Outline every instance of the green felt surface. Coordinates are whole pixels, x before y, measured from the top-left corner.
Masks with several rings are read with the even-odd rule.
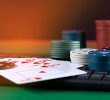
[[[110,92],[96,91],[92,91],[76,90],[58,90],[46,89],[42,89],[35,87],[29,88],[31,87],[21,87],[5,86],[0,86],[0,100],[103,100],[110,99]]]

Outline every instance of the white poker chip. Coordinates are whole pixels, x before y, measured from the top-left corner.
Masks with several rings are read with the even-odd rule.
[[[96,49],[88,48],[84,48],[82,49],[78,49],[72,50],[71,49],[70,54],[79,55],[87,55],[88,53],[89,52],[94,50],[98,50]]]
[[[88,59],[89,58],[85,59],[86,58],[81,59],[83,58],[79,58],[69,57],[73,60],[82,61],[87,61]]]
[[[70,53],[70,59],[72,63],[80,64],[83,65],[87,65],[88,63],[88,53],[91,51],[96,51],[98,49],[88,48],[81,48],[83,49],[79,49],[71,50]]]
[[[71,62],[76,62],[87,63],[89,61],[84,61],[73,59],[72,58]]]
[[[81,55],[75,56],[77,55],[73,56],[75,55],[70,55],[71,58],[77,58],[84,59],[88,59],[88,57],[86,56],[79,56]]]
[[[70,61],[76,63],[89,63],[85,61],[85,62],[74,60]]]

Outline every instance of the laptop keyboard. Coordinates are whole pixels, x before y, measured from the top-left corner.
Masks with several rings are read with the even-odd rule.
[[[78,68],[87,72],[87,74],[80,75],[74,76],[67,78],[60,79],[56,80],[58,84],[60,83],[61,85],[69,89],[101,89],[106,90],[104,89],[108,90],[109,89],[110,91],[110,72],[103,72],[89,71],[87,66],[83,66],[85,67]]]
[[[107,76],[109,76],[110,75],[109,72],[104,72],[90,71],[88,70],[87,66],[83,68],[79,68],[88,72],[87,73],[87,74],[77,76],[77,78],[75,79],[80,80],[92,80],[99,81],[97,80],[101,81],[105,80]]]

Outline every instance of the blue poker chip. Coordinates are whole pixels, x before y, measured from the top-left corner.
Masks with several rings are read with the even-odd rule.
[[[76,30],[64,30],[66,31],[62,31],[62,39],[65,40],[79,41],[80,41],[81,47],[81,48],[85,48],[86,46],[86,33],[82,31]]]
[[[81,39],[81,35],[85,33],[84,32],[78,31],[63,31],[62,34],[62,38],[65,40],[80,40]]]
[[[101,49],[103,50],[90,51],[88,54],[88,66],[89,70],[102,71],[110,71],[110,50],[106,49]]]
[[[110,56],[110,50],[103,49],[103,50],[91,51],[89,52],[89,56],[96,56],[96,57],[100,56],[104,57],[102,56]]]

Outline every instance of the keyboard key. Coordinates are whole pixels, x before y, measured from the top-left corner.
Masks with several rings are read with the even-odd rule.
[[[77,76],[77,80],[87,80],[90,74],[85,74]]]
[[[104,81],[110,81],[110,74],[109,74],[105,76],[103,80]]]
[[[96,73],[94,73],[91,75],[92,76],[88,78],[91,80],[101,80],[103,78],[104,74]]]

